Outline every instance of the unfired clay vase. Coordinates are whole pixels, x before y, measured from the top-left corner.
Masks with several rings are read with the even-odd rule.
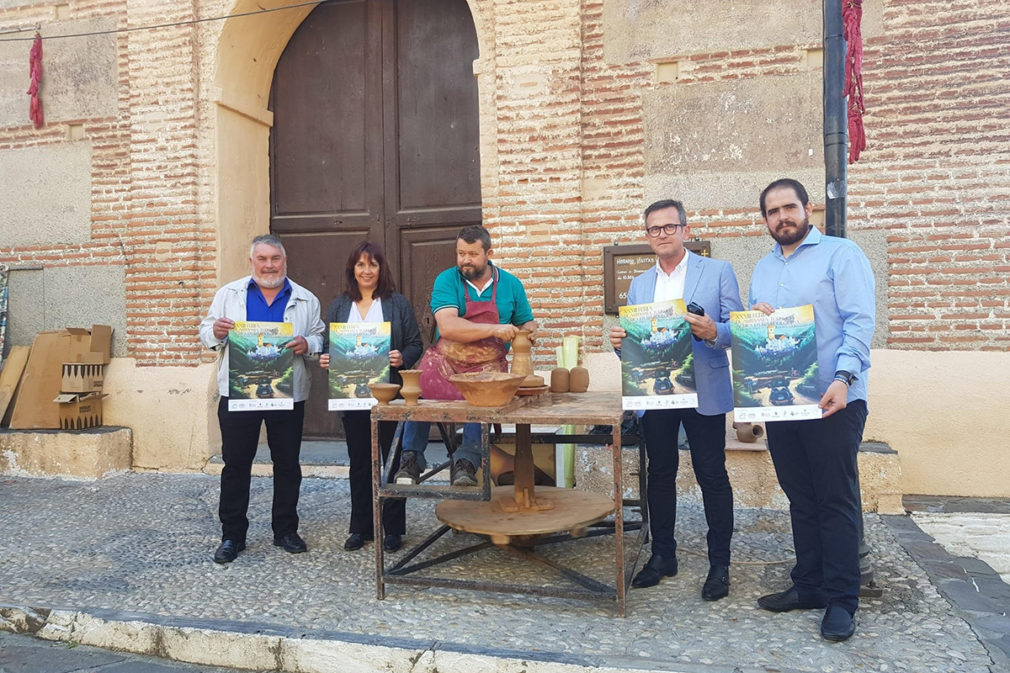
[[[574,393],[583,393],[588,390],[589,382],[589,370],[580,366],[570,369],[570,391]]]
[[[551,370],[550,381],[550,386],[551,392],[560,393],[565,393],[570,391],[570,373],[567,368],[559,367]]]
[[[752,443],[764,435],[764,427],[747,422],[736,422],[732,425],[736,431],[739,441],[746,443]]]
[[[527,330],[520,330],[512,340],[511,348],[512,354],[511,373],[527,375],[521,387],[538,387],[544,385],[543,378],[534,374],[531,354],[532,344]]]
[[[418,399],[422,393],[419,381],[422,370],[400,370],[400,374],[403,382],[400,392],[404,399],[406,406],[414,406],[418,404]]]

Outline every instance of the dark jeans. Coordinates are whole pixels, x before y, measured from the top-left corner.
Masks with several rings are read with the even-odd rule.
[[[370,411],[347,411],[340,414],[345,432],[350,465],[349,474],[351,501],[349,533],[357,533],[373,538],[372,474]],[[386,499],[383,504],[382,525],[386,534],[405,534],[405,499]],[[387,460],[396,426],[396,422],[379,422],[379,443],[383,461]],[[393,475],[399,467],[398,462],[393,467]]]
[[[228,412],[228,398],[222,397],[219,404],[218,415],[222,437],[222,455],[224,466],[221,476],[221,493],[219,507],[219,515],[222,525],[222,538],[245,543],[248,526],[247,512],[249,501],[251,467],[256,453],[261,424],[265,422],[273,469],[272,529],[275,537],[297,531],[299,521],[297,511],[300,485],[302,477],[299,460],[305,402],[295,402],[293,410],[249,411]]]
[[[709,562],[713,565],[730,565],[730,544],[733,528],[733,507],[732,490],[725,465],[726,414],[705,416],[692,409],[670,409],[645,411],[641,424],[648,457],[648,498],[650,529],[652,534],[652,552],[666,558],[674,558],[676,550],[675,530],[677,499],[676,479],[679,466],[679,451],[677,445],[680,424],[683,423],[690,447],[694,472],[702,493],[705,515],[708,526],[707,541]]]
[[[800,421],[779,421],[766,423],[769,447],[779,482],[789,500],[796,564],[791,573],[793,582],[801,595],[837,603],[852,613],[857,609],[860,585],[859,546],[862,517],[858,478],[857,455],[867,414],[866,402],[858,399],[828,418]]]

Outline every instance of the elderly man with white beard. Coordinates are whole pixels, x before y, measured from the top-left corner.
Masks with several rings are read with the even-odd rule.
[[[257,449],[261,425],[265,422],[273,469],[273,494],[272,517],[273,544],[293,554],[308,550],[305,541],[299,536],[297,506],[302,478],[299,459],[305,405],[310,383],[302,356],[322,351],[325,326],[321,319],[320,302],[311,292],[287,278],[286,253],[281,241],[271,234],[253,238],[250,250],[251,275],[229,283],[217,291],[207,316],[200,324],[199,332],[203,345],[220,353],[218,378],[220,398],[218,409],[224,466],[221,476],[219,515],[222,526],[222,541],[214,555],[214,561],[222,564],[232,562],[246,546],[251,468]],[[292,324],[294,338],[283,346],[293,351],[293,409],[228,411],[229,381],[228,334],[237,321],[283,322]]]

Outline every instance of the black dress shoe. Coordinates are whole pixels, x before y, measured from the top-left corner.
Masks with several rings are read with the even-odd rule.
[[[392,552],[399,550],[402,546],[402,535],[398,534],[387,534],[384,539],[383,544],[383,550]]]
[[[230,539],[224,539],[215,552],[213,559],[215,563],[224,564],[234,561],[239,553],[246,548],[245,542],[237,542]]]
[[[702,589],[702,598],[707,601],[715,601],[727,596],[729,592],[729,569],[728,565],[712,565]]]
[[[669,559],[665,559],[657,554],[653,553],[648,561],[641,571],[635,576],[632,582],[632,587],[639,588],[645,588],[657,585],[663,577],[671,577],[676,575],[678,571],[678,563],[676,557]]]
[[[355,551],[362,548],[366,541],[372,541],[372,536],[366,536],[360,533],[351,533],[344,542],[344,550],[349,551]]]
[[[827,608],[823,617],[820,629],[821,634],[823,638],[830,641],[839,642],[847,640],[854,634],[855,628],[855,624],[854,615],[850,614],[845,608],[835,604],[830,604]]]
[[[307,552],[307,546],[303,539],[299,536],[297,532],[293,532],[280,536],[275,536],[273,542],[275,546],[283,547],[285,551],[293,554]]]
[[[776,612],[786,612],[797,609],[817,609],[825,607],[826,601],[820,599],[801,597],[794,585],[785,591],[760,597],[757,602],[759,607],[765,610]]]

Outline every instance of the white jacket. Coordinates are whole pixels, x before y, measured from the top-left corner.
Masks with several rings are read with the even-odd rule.
[[[218,340],[213,333],[213,324],[220,318],[228,318],[237,322],[246,320],[246,308],[247,292],[251,275],[222,286],[216,293],[208,314],[200,324],[199,331],[201,342],[209,348],[222,353],[219,359],[218,381],[220,396],[227,396],[229,391],[228,383],[229,367],[227,340]],[[293,324],[294,336],[304,336],[308,344],[308,355],[322,352],[325,325],[321,318],[321,308],[318,300],[311,292],[289,279],[292,291],[284,312],[284,322]],[[300,402],[307,399],[310,387],[310,379],[305,370],[304,357],[295,356],[293,368],[294,402]]]

